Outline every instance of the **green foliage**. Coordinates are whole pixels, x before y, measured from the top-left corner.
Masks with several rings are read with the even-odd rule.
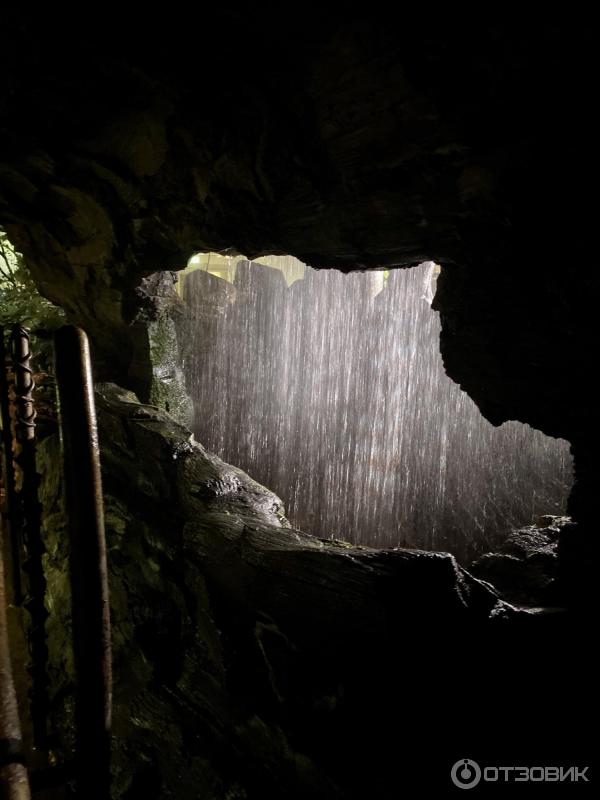
[[[30,327],[32,332],[41,334],[52,331],[64,323],[64,312],[39,294],[21,254],[14,249],[5,232],[0,229],[0,325],[7,326],[20,322]]]

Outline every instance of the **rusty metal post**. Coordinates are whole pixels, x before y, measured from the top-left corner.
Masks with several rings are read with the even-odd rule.
[[[5,800],[31,800],[27,774],[23,761],[21,733],[16,696],[11,667],[7,622],[3,556],[4,546],[3,538],[4,529],[0,526],[0,799]]]
[[[29,329],[17,324],[12,329],[13,369],[15,377],[15,433],[17,444],[16,462],[21,471],[21,485],[17,494],[20,511],[21,532],[26,555],[22,568],[28,584],[24,603],[29,613],[31,621],[30,639],[32,688],[31,693],[32,720],[35,743],[40,750],[46,749],[47,743],[48,696],[46,670],[48,658],[45,625],[48,614],[45,605],[46,584],[43,566],[44,547],[41,535],[41,508],[38,497],[39,478],[36,463],[36,447],[35,410],[33,392],[35,386],[31,361]]]
[[[108,800],[110,793],[111,654],[108,584],[99,450],[88,339],[84,331],[73,326],[65,326],[55,334],[55,360],[64,461],[65,491],[71,554],[73,640],[76,676],[77,776],[77,797],[87,800]]]
[[[22,325],[14,325],[12,333],[13,343],[13,366],[15,374],[15,383],[17,414],[17,424],[16,428],[19,441],[23,443],[35,440],[35,420],[36,416],[33,397],[33,391],[35,387],[31,365],[31,354],[29,329]]]
[[[12,437],[9,397],[9,383],[7,375],[7,356],[4,327],[0,327],[0,410],[2,430],[3,468],[5,499],[5,505],[2,511],[2,517],[4,521],[4,529],[9,531],[8,539],[10,543],[10,549],[12,569],[11,579],[13,599],[14,604],[18,606],[22,601],[21,570],[20,558],[21,550],[21,540],[20,533],[22,525],[19,518],[19,512],[15,489],[15,479],[13,458]]]

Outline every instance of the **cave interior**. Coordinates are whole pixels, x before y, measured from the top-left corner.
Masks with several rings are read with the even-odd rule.
[[[112,797],[250,800],[254,798],[389,798],[454,793],[449,771],[459,758],[486,764],[592,766],[588,723],[595,718],[595,658],[591,632],[595,599],[599,427],[592,355],[600,345],[596,313],[599,279],[589,262],[595,248],[594,34],[588,20],[570,13],[460,21],[454,14],[397,20],[378,9],[234,8],[204,10],[201,24],[176,12],[115,20],[106,11],[3,8],[0,56],[0,229],[22,259],[56,326],[66,321],[85,330],[90,341],[101,456],[113,650]],[[245,265],[286,257],[347,282],[354,274],[398,286],[425,263],[437,265],[435,338],[445,374],[492,427],[525,423],[540,440],[561,444],[565,507],[540,508],[538,518],[457,555],[443,538],[402,540],[387,517],[382,544],[329,529],[291,524],[274,485],[207,446],[195,429],[189,382],[203,373],[213,314],[232,306],[233,283],[188,267],[206,254]],[[51,334],[41,329],[37,464],[43,547],[45,663],[31,665],[31,620],[24,605],[8,604],[10,654],[33,798],[71,797],[75,677],[71,640],[68,527],[53,387]],[[182,273],[208,311],[191,349]],[[302,433],[279,472],[289,476],[295,460],[313,464]],[[355,324],[350,336],[367,353],[373,329]],[[37,673],[44,687],[43,721],[31,683]],[[224,433],[244,430],[241,414],[224,418]],[[518,481],[539,478],[537,462],[530,461]],[[381,364],[374,360],[364,383],[375,384]],[[350,515],[351,487],[337,507]],[[385,487],[398,480],[388,462]],[[362,505],[351,520],[360,533]],[[309,309],[301,324],[318,326]],[[207,378],[197,391],[212,394]],[[420,516],[431,525],[425,501]],[[256,395],[266,404],[274,391]]]

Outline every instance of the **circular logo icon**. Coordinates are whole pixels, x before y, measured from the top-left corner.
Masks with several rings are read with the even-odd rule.
[[[456,786],[463,789],[469,789],[474,787],[480,782],[481,776],[481,769],[477,763],[468,759],[461,759],[453,765],[451,772],[451,779]]]

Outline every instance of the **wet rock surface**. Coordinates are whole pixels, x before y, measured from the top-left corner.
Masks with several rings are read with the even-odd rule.
[[[525,606],[547,606],[560,605],[565,599],[556,583],[559,574],[558,555],[558,546],[562,531],[576,527],[568,517],[545,516],[540,518],[535,525],[512,531],[503,545],[496,552],[486,553],[469,566],[469,571],[475,576],[492,584],[508,602]]]
[[[407,550],[379,551],[311,537],[288,527],[278,497],[204,450],[162,410],[139,403],[133,394],[110,384],[100,384],[96,394],[103,462],[114,650],[115,694],[114,731],[114,796],[121,798],[320,798],[397,798],[398,786],[447,786],[449,766],[465,752],[481,752],[482,730],[491,753],[521,713],[524,687],[505,670],[512,658],[519,658],[513,670],[523,674],[541,664],[556,647],[552,636],[565,622],[515,611],[488,586],[461,569],[450,555]],[[69,649],[68,590],[56,436],[47,438],[40,457],[44,510],[50,614],[48,628],[57,754],[67,759],[72,743],[72,662]],[[512,754],[531,752],[529,736],[543,731],[546,710],[533,699],[526,709],[534,718],[526,741],[512,737]],[[412,774],[397,775],[398,752]]]

